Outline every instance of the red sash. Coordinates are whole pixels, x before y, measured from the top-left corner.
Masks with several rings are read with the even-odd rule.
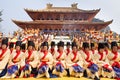
[[[43,52],[42,48],[40,51],[41,52]]]
[[[28,56],[26,60],[26,61],[29,65],[30,59],[30,58],[32,54],[33,51],[31,50],[32,51],[28,51]]]
[[[10,49],[11,55],[13,50],[14,49]]]
[[[89,62],[90,54],[91,53],[84,51],[86,50],[83,50],[87,57],[85,60],[88,62]]]
[[[59,51],[58,49],[59,55],[56,59],[58,59],[62,56],[63,52],[64,51]]]
[[[70,49],[69,48],[65,49],[67,50],[67,56],[70,52]]]
[[[64,67],[64,66],[61,62],[57,62],[56,65],[56,66],[60,64]]]
[[[47,55],[48,51],[43,51],[44,55],[42,58],[42,59],[46,59],[45,58]]]
[[[0,58],[2,58],[5,53],[7,50],[8,49],[2,49],[2,53],[0,54]]]
[[[47,57],[48,51],[43,51],[44,55],[41,59],[45,59],[46,55]],[[40,69],[43,65],[47,65],[46,61],[42,61],[41,65],[39,67]]]
[[[32,37],[33,36],[28,36],[21,41],[23,42],[27,40],[29,40],[27,39]]]
[[[13,59],[14,60],[16,60],[20,54],[20,51],[16,51],[17,54],[16,55]]]
[[[26,51],[27,50],[23,50],[21,51],[25,53]]]
[[[27,40],[27,38],[25,38],[21,41],[23,42]]]
[[[74,51],[71,52],[75,55],[74,56],[72,60],[73,62],[75,60],[77,55],[77,50],[76,52]]]
[[[95,50],[92,50],[93,55],[95,52]]]
[[[49,65],[44,61],[40,64],[39,68],[40,68],[45,65]]]
[[[98,60],[102,60],[103,58],[103,53],[98,52],[100,56],[100,59]]]
[[[28,58],[27,59],[29,60],[31,56],[33,51],[28,51]]]
[[[116,51],[117,52],[112,51],[112,52],[114,55],[115,56],[111,59],[114,60],[118,57],[118,52]]]
[[[52,54],[53,54],[54,50],[54,48],[52,48],[50,49]]]
[[[108,50],[105,50],[107,56],[108,53]]]

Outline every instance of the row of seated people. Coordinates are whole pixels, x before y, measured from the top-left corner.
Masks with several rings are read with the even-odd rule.
[[[100,80],[101,77],[114,78],[120,78],[120,54],[118,53],[117,44],[117,43],[113,41],[111,44],[111,51],[110,51],[108,46],[107,43],[98,43],[98,49],[96,50],[93,48],[93,50],[90,50],[89,47],[89,43],[85,42],[83,42],[83,45],[81,50],[78,50],[76,42],[72,42],[72,44],[70,44],[68,41],[67,45],[67,49],[64,49],[64,42],[60,41],[57,45],[58,49],[56,50],[54,49],[55,45],[55,42],[51,42],[51,49],[47,49],[49,48],[48,42],[46,42],[46,41],[41,44],[41,48],[38,52],[34,49],[35,45],[33,41],[28,41],[28,45],[27,50],[23,52],[21,49],[21,41],[17,41],[15,47],[11,54],[10,50],[6,47],[8,47],[8,40],[7,38],[2,40],[0,52],[0,77],[3,78],[14,78],[18,77],[21,78],[25,77],[29,77],[33,76],[37,78],[44,77],[50,78],[53,77],[58,77],[69,76],[80,77],[78,78],[85,76],[83,77],[91,78],[95,80]],[[91,44],[91,46],[94,47],[94,44]],[[71,49],[70,48],[71,45]]]

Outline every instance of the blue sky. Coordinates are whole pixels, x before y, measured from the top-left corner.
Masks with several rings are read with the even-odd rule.
[[[10,33],[18,29],[19,27],[12,22],[11,19],[22,20],[27,20],[27,21],[31,20],[31,19],[24,10],[24,8],[33,9],[41,9],[45,8],[47,3],[52,3],[54,7],[55,6],[62,7],[67,7],[71,6],[71,4],[75,2],[78,3],[78,8],[88,10],[97,9],[101,8],[101,10],[95,17],[105,21],[108,21],[113,19],[114,20],[112,24],[109,25],[112,31],[114,31],[120,34],[120,8],[119,10],[120,4],[120,0],[0,0],[0,10],[3,10],[3,14],[2,16],[3,20],[0,24],[1,27],[2,25],[2,28],[0,28],[1,31],[5,33],[9,33],[10,31]]]

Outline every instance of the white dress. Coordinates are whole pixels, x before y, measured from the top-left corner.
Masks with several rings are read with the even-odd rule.
[[[10,50],[8,49],[7,48],[4,52],[1,48],[0,51],[0,77],[4,76],[6,74],[2,74],[6,71],[4,70],[7,70],[7,66],[10,56]]]

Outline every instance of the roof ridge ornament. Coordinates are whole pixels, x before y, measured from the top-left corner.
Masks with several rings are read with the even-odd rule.
[[[49,3],[47,3],[46,7],[47,5],[47,9],[48,9],[52,8],[53,4]]]
[[[73,2],[75,3],[71,4],[71,6],[73,9],[77,9],[77,7],[78,3]]]

